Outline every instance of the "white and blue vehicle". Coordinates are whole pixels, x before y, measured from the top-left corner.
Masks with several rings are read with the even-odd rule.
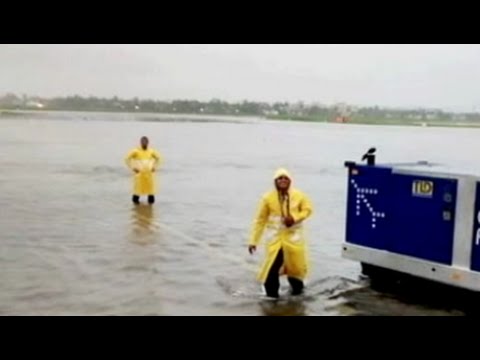
[[[476,292],[480,292],[480,177],[441,170],[427,163],[375,165],[374,148],[363,157],[368,159],[368,164],[358,164],[354,162],[345,162],[348,172],[348,185],[345,240],[342,245],[342,257],[358,261],[362,266],[362,272],[373,279],[378,274],[387,272],[407,275],[453,286]]]

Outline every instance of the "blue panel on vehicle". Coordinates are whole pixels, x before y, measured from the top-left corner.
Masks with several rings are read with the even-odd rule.
[[[386,168],[374,166],[356,165],[349,168],[348,187],[347,212],[346,242],[379,249],[384,249],[388,240],[389,220],[388,210],[391,193],[391,168]]]
[[[450,265],[452,263],[455,214],[455,209],[457,194],[457,180],[444,178],[399,174],[393,173],[392,190],[390,200],[392,204],[391,211],[391,217],[387,247],[389,251],[414,257]]]
[[[476,271],[480,271],[480,183],[477,182],[476,189],[475,209],[474,216],[474,227],[472,243],[472,252],[471,265],[471,269]]]

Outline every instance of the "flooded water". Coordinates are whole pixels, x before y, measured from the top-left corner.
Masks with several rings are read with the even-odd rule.
[[[211,119],[146,117],[129,115],[61,113],[49,116],[32,114],[24,117],[0,117],[0,268],[0,315],[463,315],[458,309],[443,305],[415,302],[374,290],[359,280],[359,264],[340,258],[340,245],[344,238],[346,185],[345,160],[358,160],[368,147],[377,146],[378,162],[405,162],[423,160],[454,165],[468,170],[480,168],[480,162],[473,155],[480,153],[480,130],[270,122],[253,119],[239,121]],[[305,296],[295,300],[287,298],[277,303],[262,301],[260,285],[255,282],[255,274],[264,252],[249,256],[246,246],[252,220],[260,195],[271,188],[273,171],[281,165],[293,173],[295,185],[307,193],[313,201],[315,212],[307,224],[312,269]],[[163,155],[165,161],[158,175],[160,191],[155,206],[133,206],[130,199],[131,175],[123,163],[124,157],[143,134],[150,137],[151,145]],[[288,291],[287,283],[282,281],[282,291]]]

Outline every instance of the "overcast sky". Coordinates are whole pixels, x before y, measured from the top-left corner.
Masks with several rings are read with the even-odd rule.
[[[461,111],[480,110],[480,45],[244,45],[35,45],[0,45],[0,94],[8,92],[43,96],[90,95],[106,97],[118,96],[122,98],[149,98],[161,100],[182,99],[208,100],[215,98],[230,101],[252,100],[257,101],[300,101],[330,104],[341,102],[359,105],[374,105],[400,107],[433,107]]]

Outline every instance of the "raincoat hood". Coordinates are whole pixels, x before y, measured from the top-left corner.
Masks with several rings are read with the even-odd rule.
[[[290,185],[289,189],[292,189],[293,185],[293,181],[292,177],[290,173],[287,169],[283,168],[280,168],[276,170],[274,176],[274,185],[276,189],[276,185],[275,181],[281,176],[285,176],[289,178],[290,180]]]
[[[276,170],[274,176],[274,181],[281,176],[285,176],[289,178],[291,182],[293,181],[292,177],[288,170],[284,168],[280,168]]]

